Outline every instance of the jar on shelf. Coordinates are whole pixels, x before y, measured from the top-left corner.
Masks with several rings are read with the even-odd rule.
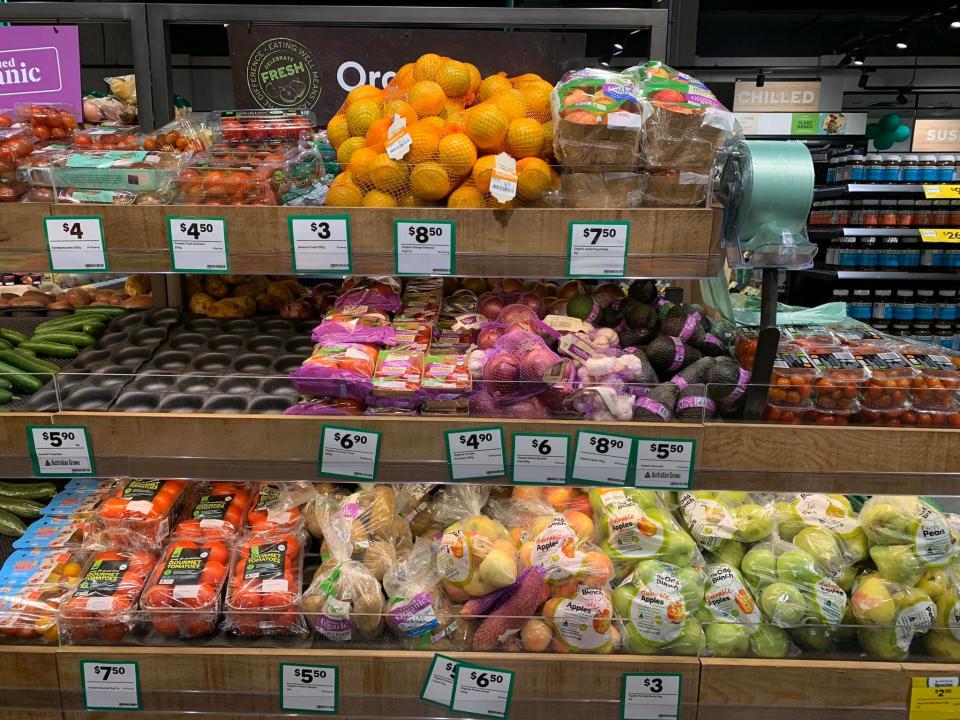
[[[840,200],[835,202],[836,208],[836,224],[840,226],[846,226],[850,225],[850,200]]]
[[[925,154],[920,156],[919,160],[920,174],[920,183],[933,183],[937,182],[937,156],[930,154]]]
[[[900,238],[893,236],[881,236],[878,241],[878,260],[877,265],[880,270],[898,270],[900,263]]]
[[[864,181],[867,183],[878,183],[882,182],[882,176],[883,170],[881,156],[880,154],[867,154],[865,157],[865,164]]]
[[[918,234],[914,236],[905,236],[899,238],[899,246],[900,248],[898,265],[900,270],[913,271],[919,269],[921,261],[922,246],[922,242]]]
[[[858,257],[856,238],[841,236],[836,239],[837,246],[836,253],[837,260],[836,265],[839,270],[853,270],[857,269]]]
[[[846,181],[850,183],[863,183],[865,180],[865,159],[863,155],[857,154],[848,156],[845,168]]]
[[[897,227],[911,227],[913,222],[913,213],[915,201],[911,199],[901,199],[897,201],[897,212],[896,223]]]
[[[866,322],[870,320],[872,315],[872,308],[871,291],[868,289],[853,289],[851,299],[847,305],[847,316],[859,321]]]
[[[826,220],[825,207],[825,201],[817,201],[812,203],[810,214],[808,220],[808,224],[812,226],[818,226],[828,224],[824,221]]]
[[[881,181],[885,183],[899,183],[901,180],[901,157],[896,154],[883,154],[881,161]]]
[[[911,324],[908,322],[895,322],[891,324],[891,334],[898,337],[909,338],[911,333]]]
[[[953,182],[956,177],[956,156],[949,154],[937,155],[937,182],[946,183]]]
[[[840,159],[839,157],[834,157],[829,159],[826,174],[826,184],[830,185],[839,183],[841,181],[838,176]]]
[[[930,215],[930,225],[940,228],[948,225],[951,216],[950,207],[947,203],[935,201],[929,201],[932,203]]]
[[[919,162],[919,155],[915,154],[906,154],[902,156],[902,170],[901,175],[903,183],[918,184],[921,180],[921,174]]]
[[[880,205],[878,219],[878,225],[886,227],[895,227],[897,224],[897,201],[894,199],[882,199]]]
[[[915,311],[914,316],[915,320],[921,322],[932,322],[936,317],[936,311],[935,294],[933,290],[929,289],[917,289],[916,294]]]
[[[878,289],[874,291],[871,317],[875,320],[888,321],[893,319],[893,291],[890,289]]]
[[[915,200],[914,219],[914,225],[917,227],[932,227],[932,222],[933,212],[932,208],[934,201],[930,200]]]
[[[877,332],[885,334],[890,334],[891,330],[891,323],[885,320],[872,320],[871,325]]]
[[[943,264],[944,268],[950,271],[955,271],[960,270],[960,248],[955,248],[952,245],[944,251],[944,259]]]
[[[960,227],[960,200],[951,200],[949,203],[948,225],[954,227]]]
[[[862,213],[861,224],[865,226],[876,226],[879,224],[880,204],[880,200],[870,199],[863,199],[862,204],[863,208]]]
[[[872,236],[868,236],[859,238],[858,265],[858,269],[865,271],[872,271],[877,269],[878,265],[878,245],[877,238]]]
[[[952,323],[958,320],[957,292],[955,289],[941,289],[937,291],[937,302],[936,319]]]
[[[943,323],[935,323],[933,327],[934,340],[935,344],[948,349],[953,349],[954,345],[954,334],[953,325],[948,322]]]
[[[844,302],[847,306],[847,316],[850,316],[849,308],[850,296],[850,289],[836,288],[832,291],[831,302]]]
[[[909,323],[914,321],[915,317],[915,291],[911,289],[898,289],[895,295],[896,301],[893,307],[893,317],[895,322],[904,322]]]

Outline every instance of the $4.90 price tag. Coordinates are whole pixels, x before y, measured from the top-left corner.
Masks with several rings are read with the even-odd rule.
[[[547,434],[530,434],[514,433],[513,438],[513,471],[512,480],[514,484],[565,485],[567,475],[569,437],[565,435]]]
[[[322,714],[334,714],[338,712],[338,669],[334,666],[305,665],[280,663],[280,711],[298,711]]]
[[[452,700],[453,689],[456,676],[456,669],[462,662],[440,654],[435,654],[432,664],[420,693],[420,698],[425,701],[440,705],[449,708]]]
[[[137,711],[141,709],[138,666],[136,662],[118,662],[80,661],[84,709],[88,711],[95,710],[114,710]]]
[[[623,277],[626,272],[626,258],[628,251],[630,225],[629,221],[616,222],[584,223],[570,222],[569,242],[568,277]]]
[[[52,217],[44,219],[44,228],[51,270],[58,272],[76,272],[107,271],[108,267],[106,259],[101,217]]]
[[[451,275],[455,273],[455,223],[451,221],[423,222],[408,220],[396,220],[395,225],[395,245],[396,275]]]
[[[951,720],[960,716],[960,677],[913,677],[912,681],[908,720]]]
[[[28,446],[35,476],[54,477],[81,477],[94,475],[95,468],[91,445],[86,426],[43,426],[31,425],[26,427]]]
[[[626,483],[634,442],[633,438],[624,435],[590,432],[579,430],[576,436],[572,474],[572,480],[585,483],[617,486],[624,487]]]
[[[514,677],[514,672],[461,664],[456,667],[452,697],[450,706],[452,710],[470,715],[497,718],[507,718]]]
[[[350,247],[349,215],[330,215],[328,216],[290,216],[288,221],[294,272],[305,272],[321,274],[349,274],[352,270]]]
[[[503,431],[501,427],[485,427],[485,428],[457,430],[445,432],[450,477],[452,481],[479,479],[501,476],[505,475],[505,460],[503,444]]]
[[[681,682],[681,676],[677,674],[653,674],[625,673],[623,679],[621,705],[621,720],[675,720],[679,717]]]
[[[661,489],[688,489],[691,485],[694,468],[696,440],[665,440],[653,438],[638,438],[636,444],[636,454],[635,458],[636,468],[635,486],[640,488]]]
[[[230,273],[226,222],[225,218],[201,217],[168,217],[169,241],[172,260],[172,267],[175,272],[210,273]]]
[[[919,230],[920,237],[923,242],[935,242],[960,243],[960,230],[956,229],[932,229],[924,228]]]
[[[379,456],[381,432],[366,431],[330,425],[324,425],[322,434],[319,461],[319,474],[356,480],[375,480]]]

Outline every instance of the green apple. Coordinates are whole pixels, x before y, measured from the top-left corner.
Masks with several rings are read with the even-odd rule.
[[[924,565],[920,557],[916,555],[911,546],[901,545],[892,546],[876,545],[870,549],[870,556],[877,568],[879,575],[885,579],[906,585],[915,585],[921,578],[924,572]]]
[[[787,656],[790,646],[789,636],[782,628],[766,624],[758,627],[750,637],[750,648],[753,655],[762,658],[783,658]]]
[[[659,507],[660,501],[655,490],[650,490],[630,488],[625,488],[624,492],[627,497],[631,498],[638,507],[645,510],[651,507]]]
[[[661,646],[652,643],[642,636],[632,623],[624,623],[624,629],[623,640],[624,646],[631,654],[642,655],[653,655],[661,652]]]
[[[774,505],[774,512],[778,533],[781,539],[789,541],[801,530],[806,526],[799,514],[796,510],[795,503],[787,502],[776,502]]]
[[[790,629],[790,636],[802,649],[820,652],[825,652],[829,650],[832,644],[834,633],[830,628],[818,625],[807,625]]]
[[[852,593],[850,606],[854,617],[861,624],[888,626],[892,624],[896,615],[896,604],[885,580],[878,575],[872,574],[863,577],[856,584]]]
[[[787,627],[799,624],[806,615],[807,607],[803,595],[798,588],[785,582],[776,582],[767,586],[762,592],[760,599],[760,605],[766,617],[775,624],[782,627]]]
[[[766,508],[754,503],[746,503],[733,508],[732,515],[738,534],[738,538],[744,542],[758,542],[770,535],[773,529],[773,518]]]
[[[798,548],[793,548],[782,553],[777,559],[777,574],[779,579],[785,582],[790,582],[798,584],[811,584],[823,577],[823,573],[817,568],[816,562],[810,554]]]
[[[744,556],[746,551],[746,547],[743,543],[732,540],[727,540],[717,547],[707,553],[712,557],[711,562],[726,564],[738,569]]]
[[[700,622],[695,619],[688,619],[684,624],[683,629],[680,635],[666,647],[662,651],[670,655],[697,656],[703,653],[706,647],[706,639]]]
[[[777,580],[777,561],[771,545],[757,545],[747,552],[742,559],[740,566],[741,571],[748,582],[753,588],[758,590]]]
[[[714,622],[705,624],[706,649],[708,653],[720,657],[745,657],[750,648],[749,635],[742,625],[731,623]]]
[[[646,509],[648,516],[663,527],[663,543],[659,551],[659,557],[665,561],[677,566],[682,567],[690,565],[697,553],[697,545],[690,536],[669,514],[659,507],[651,507]]]

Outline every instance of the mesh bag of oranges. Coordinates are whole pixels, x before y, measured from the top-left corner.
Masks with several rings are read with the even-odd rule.
[[[430,206],[467,207],[498,207],[540,202],[544,194],[558,186],[559,180],[547,162],[552,156],[551,85],[537,75],[526,74],[511,79],[502,73],[483,78],[475,65],[429,53],[401,67],[386,89],[363,85],[350,91],[343,105],[327,125],[327,139],[336,150],[341,172],[333,181],[325,203],[330,206],[403,207]],[[503,152],[510,157],[509,168],[504,174],[508,192],[498,201],[490,191],[490,183],[497,173],[496,157]]]

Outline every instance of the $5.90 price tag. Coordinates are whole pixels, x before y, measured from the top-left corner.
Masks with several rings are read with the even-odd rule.
[[[949,720],[960,717],[960,677],[913,677],[911,681],[911,690],[909,710],[909,720]]]
[[[328,216],[290,216],[288,221],[294,272],[305,272],[323,274],[349,274],[352,270],[350,247],[349,215],[330,215]]]
[[[486,427],[477,429],[468,429],[449,431],[445,433],[450,477],[452,481],[479,479],[501,476],[505,475],[505,460],[503,444],[503,431],[501,427]]]
[[[513,449],[512,480],[514,484],[562,485],[566,483],[568,459],[569,436],[550,434],[526,434],[514,433],[513,438]]]
[[[514,677],[514,672],[463,664],[456,666],[454,684],[450,708],[454,711],[476,716],[499,718],[507,718]]]
[[[229,273],[229,264],[226,220],[222,218],[204,217],[168,217],[169,242],[171,251],[172,267],[175,272],[210,273]]]
[[[118,662],[80,661],[84,709],[88,711],[95,710],[116,710],[137,711],[141,709],[138,666],[136,662]]]
[[[688,489],[691,485],[694,468],[696,440],[665,440],[653,438],[638,438],[636,444],[636,454],[635,459],[636,469],[635,486],[640,488],[661,489]]]
[[[440,705],[449,708],[452,700],[453,689],[456,676],[456,668],[462,663],[450,657],[435,653],[432,664],[420,693],[420,698],[425,701]]]
[[[633,448],[634,440],[630,436],[591,432],[579,430],[576,436],[572,474],[572,480],[587,483],[625,487]]]
[[[630,225],[629,221],[616,222],[586,223],[570,222],[569,241],[568,277],[623,277],[626,272],[626,258],[628,251]]]
[[[280,663],[280,711],[302,711],[320,714],[333,714],[338,712],[338,669],[334,666],[305,665]]]
[[[960,243],[960,230],[956,229],[934,229],[924,228],[919,230],[920,237],[923,242],[937,242]]]
[[[379,456],[381,432],[366,431],[330,425],[324,425],[322,433],[319,461],[319,474],[356,480],[375,480]]]
[[[623,679],[621,705],[621,720],[675,720],[679,717],[681,682],[681,676],[677,674],[665,674],[657,675],[651,674],[625,673]]]
[[[56,477],[81,477],[94,475],[95,468],[90,440],[86,426],[41,426],[31,425],[26,427],[28,446],[35,476]]]
[[[423,222],[408,220],[396,220],[395,225],[395,249],[396,275],[450,275],[455,273],[455,223],[451,221]]]
[[[51,270],[58,272],[76,272],[107,271],[108,267],[106,259],[101,217],[53,217],[44,219],[44,228]]]

